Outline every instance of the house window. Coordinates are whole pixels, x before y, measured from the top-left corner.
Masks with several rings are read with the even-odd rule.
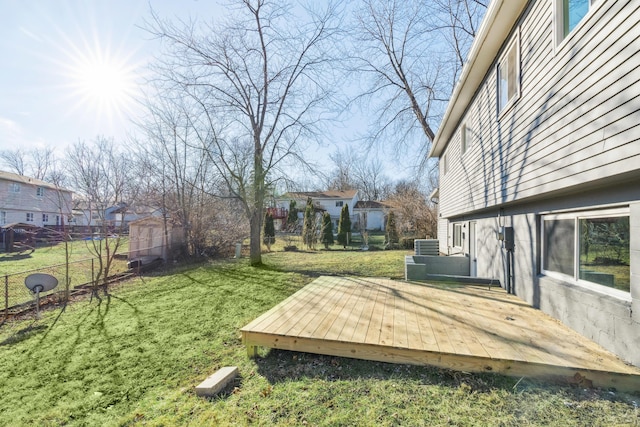
[[[507,49],[505,54],[497,65],[497,79],[498,85],[497,89],[498,109],[498,113],[504,111],[506,107],[512,104],[518,98],[520,89],[520,81],[519,36],[516,32],[516,35]]]
[[[4,211],[0,211],[0,224],[6,224],[6,212]]]
[[[26,222],[34,222],[34,214],[32,213],[26,213]]]
[[[49,218],[48,219],[48,214],[42,214],[42,220],[43,224],[46,224],[48,222]]]
[[[43,197],[44,195],[44,187],[37,187],[36,193],[37,197]]]
[[[556,0],[556,18],[558,30],[558,41],[561,41],[571,33],[587,14],[597,1],[595,0]]]
[[[545,273],[558,274],[577,282],[601,285],[630,293],[630,231],[628,209],[598,212],[574,213],[543,217],[542,238],[542,268]]]
[[[462,127],[461,132],[461,150],[463,156],[471,145],[472,141],[472,135],[470,127],[466,124],[465,123]]]
[[[448,171],[448,157],[446,153],[444,153],[442,158],[443,168],[443,175],[447,173]]]
[[[18,183],[12,183],[10,187],[11,192],[14,193],[20,193],[20,184]]]
[[[462,247],[462,225],[460,224],[454,224],[453,229],[453,246],[456,247]]]
[[[342,207],[344,203],[343,201],[336,201],[335,204],[336,207]]]

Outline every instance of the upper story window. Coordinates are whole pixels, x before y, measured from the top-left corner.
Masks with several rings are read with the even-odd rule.
[[[20,184],[18,183],[12,183],[10,186],[10,191],[13,193],[20,193]]]
[[[34,214],[32,213],[26,213],[26,221],[29,222],[34,222]]]
[[[6,224],[6,211],[0,211],[0,224]]]
[[[472,143],[472,133],[470,127],[466,124],[465,123],[462,127],[461,132],[461,152],[463,156],[470,147]]]
[[[43,224],[44,224],[48,223],[49,219],[48,214],[42,214],[42,220]]]
[[[578,25],[598,1],[599,0],[555,0],[555,13],[557,36],[556,35],[557,44],[560,44]]]
[[[45,190],[44,187],[37,187],[36,194],[39,197],[43,197],[44,195]]]
[[[344,203],[344,201],[336,201],[335,204],[336,207],[342,207]]]
[[[517,32],[497,66],[497,87],[498,113],[502,112],[518,98],[520,91],[520,65],[519,42],[519,35]]]
[[[445,175],[448,171],[448,157],[447,153],[444,153],[442,157],[443,169],[443,175]]]

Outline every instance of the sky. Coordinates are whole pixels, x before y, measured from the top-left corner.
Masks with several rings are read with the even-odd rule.
[[[27,0],[0,0],[0,150],[48,146],[53,147],[64,147],[79,140],[91,141],[98,135],[124,140],[132,126],[129,119],[140,111],[134,100],[147,71],[146,66],[158,52],[159,44],[143,29],[151,7],[162,17],[187,19],[191,16],[214,16],[224,11],[215,1],[197,0]]]
[[[122,142],[136,129],[130,120],[142,114],[142,109],[135,101],[148,70],[147,66],[160,51],[159,43],[144,28],[151,8],[162,18],[178,18],[187,20],[192,17],[208,19],[219,17],[227,10],[220,5],[221,0],[0,0],[0,150],[53,147],[58,157],[62,157],[67,146],[78,141],[90,142],[100,135]],[[404,178],[405,169],[385,160],[388,170],[387,176]],[[361,124],[347,124],[341,123],[337,133]],[[336,145],[347,143],[337,138]]]

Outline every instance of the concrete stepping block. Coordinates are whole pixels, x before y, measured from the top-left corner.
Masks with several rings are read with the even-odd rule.
[[[230,367],[225,367],[221,368],[212,375],[210,376],[196,387],[196,395],[201,396],[214,396],[226,387],[238,374],[238,368],[234,366]]]

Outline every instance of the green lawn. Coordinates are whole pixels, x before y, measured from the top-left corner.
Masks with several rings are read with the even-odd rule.
[[[639,425],[638,396],[604,391],[574,389],[527,380],[493,375],[475,375],[423,367],[397,365],[281,351],[262,351],[259,359],[248,359],[238,329],[314,279],[319,274],[356,274],[401,277],[404,251],[368,252],[335,250],[308,252],[275,252],[264,255],[265,267],[251,269],[244,260],[187,267],[128,282],[113,288],[109,298],[77,301],[65,308],[46,312],[41,320],[30,319],[3,324],[0,330],[0,425],[156,426],[277,425],[321,425],[498,426],[543,425],[548,426]],[[239,366],[240,378],[222,395],[211,400],[196,397],[194,387],[219,368],[230,365]]]
[[[66,261],[66,255],[63,242],[55,245],[48,245],[38,246],[33,252],[13,253],[0,252],[0,275],[11,274],[28,271],[41,268],[47,266],[64,264]],[[93,241],[77,240],[69,241],[69,257],[71,262],[83,260],[95,257],[95,252],[93,248]],[[126,253],[128,250],[128,238],[122,236],[117,253]],[[111,242],[112,248],[115,244],[115,238]]]

